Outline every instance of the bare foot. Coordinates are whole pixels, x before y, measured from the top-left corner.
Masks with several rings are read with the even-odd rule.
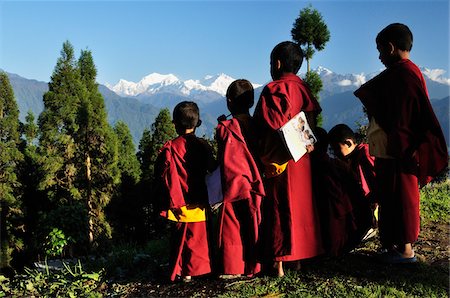
[[[274,268],[276,273],[278,277],[282,277],[284,276],[284,272],[283,268],[282,261],[275,261],[273,267]]]

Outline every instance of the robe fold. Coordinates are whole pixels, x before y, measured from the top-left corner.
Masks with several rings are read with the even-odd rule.
[[[212,150],[206,142],[198,138],[193,134],[186,134],[178,137],[166,143],[161,150],[155,164],[155,178],[158,198],[162,205],[161,215],[166,218],[168,209],[178,208],[182,206],[194,206],[205,207],[209,206],[205,178],[207,171],[212,169],[214,162]],[[172,224],[171,245],[169,260],[171,271],[170,280],[175,280],[176,276],[196,276],[211,273],[211,267],[207,226],[207,222],[189,222]]]
[[[448,152],[442,130],[430,104],[426,84],[420,69],[408,59],[403,59],[391,66],[375,77],[361,86],[354,94],[358,97],[366,108],[369,117],[373,117],[378,124],[386,134],[387,138],[386,152],[392,159],[375,157],[376,176],[379,190],[378,197],[380,202],[379,211],[379,227],[382,244],[388,247],[394,244],[412,243],[417,240],[420,228],[419,203],[419,194],[418,187],[426,184],[448,166]]]
[[[299,161],[294,162],[283,142],[279,134],[278,129],[293,117],[301,111],[315,116],[322,111],[317,101],[312,95],[306,84],[297,76],[293,74],[285,74],[278,80],[271,82],[264,87],[254,112],[254,120],[258,127],[257,133],[259,140],[258,153],[263,164],[267,168],[271,163],[282,164],[287,163],[285,170],[277,176],[265,179],[266,198],[263,202],[262,242],[265,259],[280,261],[291,261],[310,258],[323,253],[317,209],[313,200],[310,159],[309,154],[305,154]],[[313,128],[315,123],[310,123]]]
[[[361,101],[367,110],[369,117],[373,117],[387,135],[387,154],[393,158],[401,160],[404,170],[418,177],[421,186],[425,185],[448,166],[448,154],[447,147],[442,130],[429,101],[427,88],[422,74],[419,68],[407,58],[395,64],[364,84],[354,93]]]
[[[375,159],[369,152],[369,148],[368,144],[362,143],[357,145],[353,152],[346,156],[345,159],[348,163],[354,172],[357,176],[362,190],[365,196],[369,198],[372,203],[378,202],[375,196],[375,192],[377,188],[376,183],[376,178],[374,165]]]
[[[256,248],[261,220],[260,204],[265,193],[258,167],[249,149],[252,145],[247,144],[249,140],[243,135],[251,135],[251,116],[239,115],[232,119],[220,122],[216,129],[216,138],[218,145],[218,158],[221,168],[223,195],[223,201],[219,215],[219,238],[218,245],[220,252],[221,270],[223,274],[234,274],[252,275],[260,272],[260,266],[257,260]]]
[[[370,204],[364,196],[357,179],[349,166],[341,160],[332,159],[326,153],[313,151],[312,155],[313,179],[314,190],[319,212],[324,247],[327,254],[331,256],[339,256],[355,248],[359,243],[371,225],[371,213]]]

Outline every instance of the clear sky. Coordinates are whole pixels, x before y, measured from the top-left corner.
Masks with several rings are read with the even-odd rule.
[[[421,67],[445,69],[449,78],[449,0],[403,1],[343,1],[339,0],[321,1],[166,1],[16,1],[0,0],[0,68],[27,78],[48,81],[56,64],[64,41],[69,40],[75,49],[78,58],[81,49],[91,49],[98,72],[97,82],[115,84],[120,79],[136,82],[150,73],[173,74],[182,80],[202,78],[206,75],[225,73],[234,78],[245,78],[261,85],[270,80],[269,69],[269,56],[272,49],[279,42],[291,39],[292,25],[302,9],[310,4],[321,13],[331,33],[331,38],[323,51],[316,53],[312,60],[312,67],[323,66],[337,73],[370,73],[384,68],[379,61],[374,40],[377,33],[388,24],[398,21],[407,24],[414,34],[414,45],[410,58]],[[306,72],[306,62],[300,70]]]

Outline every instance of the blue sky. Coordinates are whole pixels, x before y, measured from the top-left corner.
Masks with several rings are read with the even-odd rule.
[[[261,85],[270,80],[269,69],[269,53],[278,42],[291,39],[290,30],[301,9],[310,4],[321,13],[331,33],[331,39],[323,51],[316,53],[312,60],[312,67],[323,66],[337,73],[370,73],[384,68],[379,61],[374,40],[377,33],[388,24],[398,21],[407,24],[415,35],[411,59],[422,67],[445,69],[449,78],[449,0],[405,1],[339,1],[185,1],[16,1],[0,0],[0,68],[27,78],[48,81],[53,71],[64,41],[69,40],[73,45],[78,56],[81,49],[91,49],[98,72],[98,82],[115,84],[120,79],[137,82],[144,76],[154,72],[165,74],[171,73],[183,80],[200,79],[209,74],[225,73],[235,78],[245,78]],[[305,62],[300,72],[306,72]]]

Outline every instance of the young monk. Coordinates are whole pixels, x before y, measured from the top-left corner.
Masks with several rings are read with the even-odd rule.
[[[370,208],[368,204],[362,206],[361,202],[365,201],[363,192],[359,185],[357,178],[352,172],[351,168],[344,162],[339,159],[331,158],[328,154],[328,134],[323,128],[317,127],[315,133],[318,142],[314,144],[314,150],[311,154],[313,188],[318,207],[324,248],[327,255],[331,257],[339,257],[353,249],[360,243],[362,238],[370,226],[367,221],[363,216],[361,221],[361,213],[370,219]]]
[[[303,59],[303,53],[298,45],[288,40],[275,46],[270,57],[270,70],[273,81],[266,85],[261,94],[254,113],[254,119],[258,126],[257,133],[260,142],[258,148],[260,158],[264,166],[266,198],[263,203],[262,243],[264,247],[265,259],[271,260],[276,275],[284,276],[283,262],[290,261],[296,261],[316,256],[323,253],[316,207],[313,200],[311,177],[310,157],[307,153],[295,163],[278,133],[279,128],[302,110],[306,113],[310,125],[313,130],[316,123],[316,116],[320,113],[321,109],[317,101],[311,93],[308,87],[296,74],[300,69]]]
[[[414,37],[409,29],[405,24],[395,23],[389,25],[379,32],[376,41],[380,61],[387,67],[384,71],[360,87],[355,93],[366,108],[370,121],[368,132],[370,153],[375,156],[375,168],[379,191],[379,229],[381,242],[386,251],[380,255],[381,261],[391,263],[408,263],[417,261],[412,245],[418,238],[420,227],[419,202],[419,187],[426,184],[448,165],[448,152],[441,128],[431,107],[424,78],[418,67],[409,59]]]
[[[227,106],[233,118],[229,120],[224,120],[219,123],[216,129],[216,136],[218,147],[218,159],[221,169],[223,184],[223,203],[220,208],[219,217],[219,242],[221,278],[234,278],[242,275],[251,276],[260,271],[260,265],[257,261],[256,247],[261,219],[260,207],[262,198],[265,194],[260,173],[257,164],[254,159],[254,152],[256,144],[254,124],[249,112],[254,102],[254,90],[252,85],[248,80],[240,79],[231,83],[227,90],[226,95]]]
[[[365,226],[369,229],[367,237],[375,235],[375,229],[377,226],[377,221],[376,216],[378,200],[376,196],[376,181],[374,163],[374,157],[370,155],[368,143],[358,143],[356,136],[352,129],[345,124],[337,124],[328,132],[330,146],[333,151],[335,156],[345,162],[351,169],[355,177],[359,182],[360,187],[365,197],[360,203],[360,207],[364,210],[360,210],[359,217],[361,221],[360,224]],[[366,209],[370,207],[373,211],[370,213],[365,213]]]
[[[205,178],[206,174],[215,167],[212,148],[206,142],[195,135],[195,130],[201,123],[198,106],[193,102],[184,101],[176,105],[173,112],[173,122],[179,136],[164,145],[155,163],[155,183],[159,189],[158,194],[164,206],[161,215],[168,218],[169,209],[179,221],[183,215],[182,207],[209,207]],[[170,261],[171,274],[169,278],[173,281],[178,277],[186,282],[190,281],[192,276],[204,275],[211,272],[211,267],[207,227],[206,221],[192,222],[177,222],[172,227]]]

